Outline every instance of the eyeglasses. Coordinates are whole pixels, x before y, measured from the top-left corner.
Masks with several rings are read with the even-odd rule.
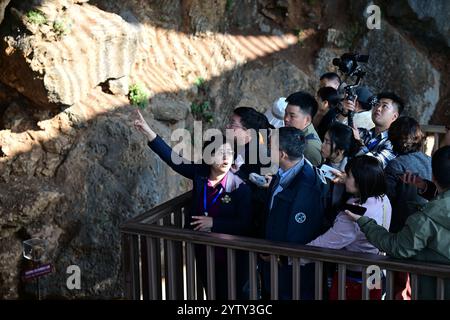
[[[239,128],[245,130],[246,128],[239,124],[235,122],[230,122],[232,123],[229,123],[225,126],[228,128],[237,128],[235,129]]]

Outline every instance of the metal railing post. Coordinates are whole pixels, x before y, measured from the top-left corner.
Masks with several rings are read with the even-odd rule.
[[[393,300],[394,298],[394,272],[389,270],[387,270],[386,279],[386,300]]]
[[[437,282],[436,287],[436,300],[445,300],[445,283],[443,278],[437,278],[436,281]]]
[[[214,247],[213,247],[209,245],[207,247],[206,245],[207,265],[207,296],[208,300],[215,300],[216,296],[215,269],[215,260]]]
[[[194,246],[191,242],[187,242],[186,245],[186,262],[187,284],[187,296],[188,300],[195,300],[196,296],[196,291],[195,272],[195,259]]]
[[[250,295],[249,299],[252,300],[256,300],[258,299],[257,294],[257,275],[256,271],[257,267],[257,256],[255,252],[249,252],[249,279]]]
[[[316,261],[315,264],[315,300],[322,300],[323,298],[323,262],[319,261]]]
[[[129,299],[136,300],[140,299],[140,281],[139,258],[139,239],[137,235],[123,234],[122,239],[123,256],[124,266],[123,264],[124,273],[125,298]]]
[[[301,290],[300,270],[300,259],[298,258],[292,258],[292,282],[293,280],[292,296],[293,300],[299,300],[301,299],[300,288]]]
[[[279,287],[278,278],[278,256],[272,254],[270,257],[270,280],[271,286],[270,284],[271,290],[271,299],[274,300],[278,300]]]
[[[418,300],[418,278],[417,274],[414,273],[410,275],[411,291],[411,300]]]
[[[227,249],[227,270],[228,292],[228,298],[231,300],[236,300],[236,264],[235,251],[232,249]]]
[[[367,271],[367,267],[364,267],[362,271],[362,282],[361,286],[362,290],[362,300],[369,300],[370,298],[369,290],[367,284],[368,276]]]
[[[341,300],[346,300],[346,266],[342,264],[339,264],[338,267],[338,299]]]

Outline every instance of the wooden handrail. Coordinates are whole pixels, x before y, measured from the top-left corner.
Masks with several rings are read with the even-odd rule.
[[[133,223],[123,225],[121,229],[122,233],[146,236],[168,240],[177,241],[186,241],[196,244],[205,244],[214,246],[260,253],[265,254],[275,254],[283,256],[335,263],[363,266],[376,265],[383,269],[383,268],[395,271],[416,273],[426,275],[446,278],[450,278],[450,265],[420,262],[420,261],[396,259],[381,255],[352,252],[343,250],[327,249],[309,246],[287,243],[271,241],[261,239],[224,234],[200,232],[186,229],[181,229],[169,226],[163,226]]]
[[[267,254],[275,254],[292,257],[302,258],[327,262],[346,264],[368,266],[374,264],[387,269],[395,271],[409,272],[439,277],[450,278],[450,265],[427,263],[412,260],[404,260],[394,259],[386,256],[353,252],[342,250],[327,249],[288,243],[277,242],[254,238],[215,233],[209,233],[201,232],[169,226],[161,226],[154,224],[159,220],[175,212],[180,212],[179,208],[188,204],[190,197],[190,191],[177,197],[123,224],[120,229],[122,233],[126,234],[148,236],[154,238],[177,241],[185,241],[197,244],[205,244],[239,250],[252,251]],[[153,214],[156,219],[147,219]]]

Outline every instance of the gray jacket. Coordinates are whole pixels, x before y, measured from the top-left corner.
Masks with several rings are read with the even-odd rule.
[[[418,208],[427,202],[425,199],[418,195],[417,190],[415,186],[405,184],[399,179],[399,175],[404,174],[407,170],[417,174],[424,179],[431,180],[431,158],[420,151],[407,154],[401,155],[390,161],[385,169],[387,184],[387,194],[391,202],[392,208],[392,219],[389,231],[395,233],[401,230],[405,223],[407,218],[418,210]]]

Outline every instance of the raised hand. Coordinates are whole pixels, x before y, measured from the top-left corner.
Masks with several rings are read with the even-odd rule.
[[[356,102],[356,97],[354,101],[350,100],[344,99],[342,105],[343,105],[343,109],[346,114],[348,114],[348,112],[355,112],[356,108],[355,106]]]
[[[347,178],[347,174],[338,170],[334,170],[331,172],[335,175],[335,179],[332,180],[333,183],[338,184],[345,184],[346,178]]]
[[[148,139],[150,141],[154,140],[156,138],[156,134],[150,127],[143,117],[139,110],[135,110],[135,114],[137,118],[134,122],[134,125],[136,129],[145,135]]]
[[[265,175],[265,178],[267,182],[263,185],[260,187],[265,188],[269,188],[271,182],[273,178],[273,175]]]
[[[356,221],[360,219],[358,218],[361,218],[361,216],[355,214],[348,210],[345,210],[345,212],[350,218],[351,219],[356,222]]]

